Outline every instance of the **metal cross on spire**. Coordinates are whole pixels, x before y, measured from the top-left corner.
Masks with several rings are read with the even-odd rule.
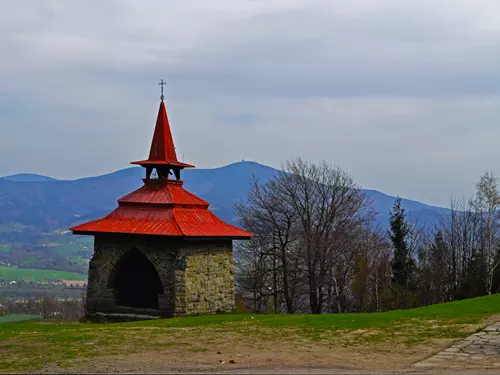
[[[162,102],[164,100],[163,87],[165,84],[166,86],[166,82],[162,81],[164,80],[162,78],[161,81],[157,84],[161,86],[161,98]]]

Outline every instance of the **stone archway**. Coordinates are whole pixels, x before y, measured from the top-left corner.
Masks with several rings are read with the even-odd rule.
[[[109,278],[109,282],[108,287],[114,289],[116,298],[116,304],[120,306],[125,306],[134,308],[159,309],[159,304],[158,297],[164,293],[164,287],[155,267],[143,253],[137,249],[133,248],[122,256],[117,262]]]

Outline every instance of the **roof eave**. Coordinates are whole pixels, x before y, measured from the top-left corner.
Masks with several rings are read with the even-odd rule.
[[[87,231],[81,230],[75,230],[69,229],[72,231],[73,235],[93,235],[96,233]]]
[[[148,160],[144,160],[140,161],[136,161],[130,162],[130,164],[135,165],[148,166],[152,166],[165,165],[183,168],[195,168],[195,166],[190,164],[185,163],[176,161],[166,161],[160,160],[162,161]]]
[[[250,240],[253,235],[247,236],[203,236],[169,235],[164,235],[160,233],[149,233],[147,234],[143,233],[121,232],[102,231],[84,230],[73,230],[71,229],[74,235],[94,235],[105,234],[128,235],[133,235],[152,236],[159,237],[163,236],[166,237],[196,241],[205,240]]]
[[[187,237],[183,237],[187,240],[193,241],[202,240],[251,240],[252,236],[185,236]]]

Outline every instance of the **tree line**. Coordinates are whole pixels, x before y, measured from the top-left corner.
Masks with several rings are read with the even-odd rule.
[[[25,314],[38,315],[43,319],[48,319],[52,318],[70,320],[77,320],[84,316],[85,295],[82,293],[81,298],[73,299],[58,299],[53,296],[48,295],[41,297],[30,298],[25,300],[21,300],[14,298],[4,298],[0,300],[4,315],[13,314]]]
[[[239,224],[254,235],[253,240],[239,243],[236,249],[236,284],[238,296],[245,309],[255,312],[282,313],[334,313],[364,311],[385,311],[393,309],[414,307],[495,293],[500,290],[500,242],[499,219],[500,197],[497,178],[492,172],[485,173],[477,183],[475,196],[468,200],[452,199],[450,214],[442,217],[439,225],[431,230],[425,230],[408,221],[400,197],[395,200],[389,222],[389,230],[382,229],[376,222],[372,203],[348,173],[335,166],[310,163],[299,158],[288,162],[277,174],[264,184],[254,179],[247,200],[235,205]]]

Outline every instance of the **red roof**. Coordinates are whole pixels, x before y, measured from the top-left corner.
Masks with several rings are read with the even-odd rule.
[[[204,238],[221,237],[235,239],[249,239],[252,234],[227,223],[221,220],[208,210],[209,203],[185,190],[181,180],[170,180],[165,177],[157,179],[149,179],[149,173],[144,181],[144,186],[118,200],[118,207],[105,217],[70,228],[74,234],[119,233],[181,237],[191,237]],[[176,155],[165,106],[162,100],[160,107],[150,152],[149,159],[132,163],[148,167],[160,165],[172,166],[181,168],[193,166],[178,161]]]
[[[174,205],[178,207],[189,207],[208,208],[209,203],[189,192],[182,187],[183,183],[182,181],[178,181],[170,180],[166,183],[159,180],[146,180],[144,186],[133,192],[119,199],[118,202],[122,204],[136,203],[141,204]]]
[[[132,162],[131,164],[146,165],[170,165],[185,168],[192,168],[195,166],[178,161],[172,136],[164,102],[162,100],[160,104],[157,120],[149,154],[149,158],[146,160]]]
[[[164,180],[145,180],[145,185],[132,193],[118,200],[119,206],[112,212],[103,218],[76,226],[70,229],[76,234],[115,233],[121,233],[183,237],[210,237],[249,238],[253,235],[221,220],[208,210],[208,203],[182,188],[182,181]]]

